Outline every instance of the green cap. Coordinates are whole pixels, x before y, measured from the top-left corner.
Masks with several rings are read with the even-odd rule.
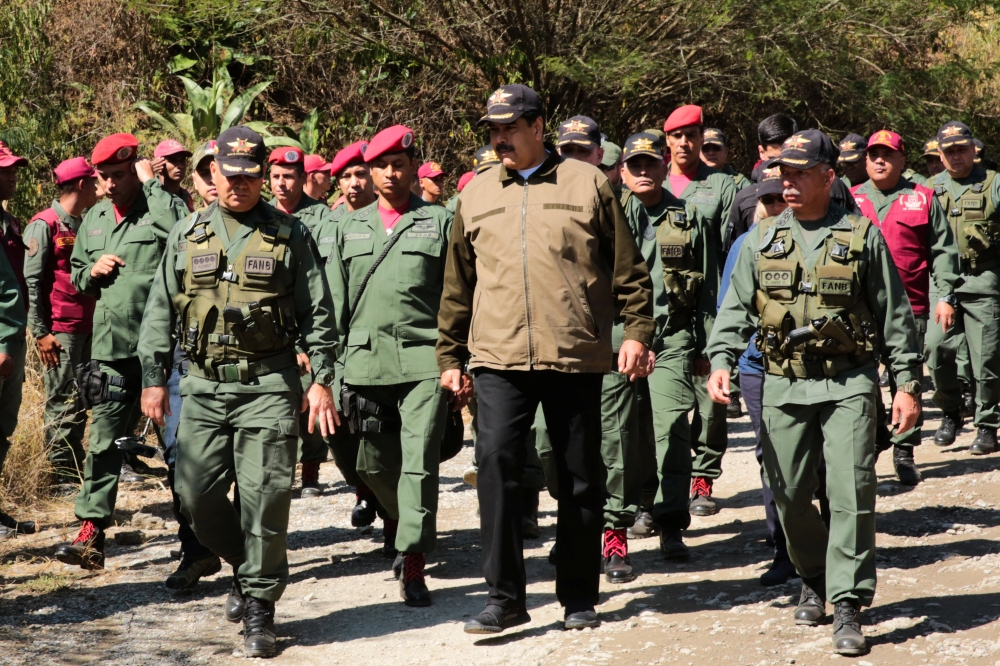
[[[657,138],[658,143],[662,146],[666,146],[666,134],[662,130],[653,128],[654,129],[646,129],[642,130],[643,133],[650,134]]]
[[[193,155],[191,164],[193,169],[197,170],[202,161],[207,158],[214,160],[217,150],[217,145],[215,140],[211,140],[197,147]]]
[[[611,168],[621,161],[622,157],[622,149],[617,145],[609,141],[605,141],[601,144],[604,151],[604,156],[600,166],[605,169]]]

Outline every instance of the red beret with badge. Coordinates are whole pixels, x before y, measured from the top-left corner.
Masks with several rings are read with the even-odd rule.
[[[330,172],[332,165],[326,162],[322,156],[317,154],[309,154],[304,156],[304,168],[306,173],[324,172],[322,171]]]
[[[683,127],[692,126],[703,126],[703,118],[702,107],[695,105],[685,105],[674,110],[666,120],[663,127],[663,131],[667,133]]]
[[[0,142],[0,168],[3,168],[13,166],[28,166],[28,161],[26,158],[14,155],[12,151],[2,142]]]
[[[331,165],[331,175],[336,178],[348,167],[357,164],[363,164],[365,161],[365,155],[368,145],[368,141],[358,141],[343,148],[336,154]]]
[[[55,185],[61,185],[84,178],[93,178],[97,176],[95,169],[87,162],[86,158],[81,156],[69,159],[62,162],[53,170]]]
[[[401,153],[406,151],[414,145],[414,132],[404,125],[396,125],[385,129],[374,136],[365,151],[364,158],[366,163],[370,163],[383,155]]]
[[[288,166],[295,165],[304,165],[305,158],[304,153],[301,148],[289,146],[280,146],[273,149],[268,158],[268,163]]]
[[[105,137],[99,141],[92,151],[91,162],[94,166],[105,164],[120,164],[135,159],[137,154],[138,140],[134,135],[127,133],[117,133]]]

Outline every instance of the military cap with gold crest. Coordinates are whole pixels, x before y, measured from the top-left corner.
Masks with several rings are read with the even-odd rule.
[[[827,135],[819,130],[811,129],[794,134],[784,142],[780,156],[774,160],[773,164],[804,170],[820,164],[827,164],[831,166],[837,161],[838,149]]]
[[[719,128],[705,128],[703,132],[703,146],[714,145],[722,147],[727,147],[726,135]]]
[[[623,161],[626,162],[630,159],[643,155],[647,155],[656,158],[662,159],[663,155],[662,145],[656,136],[648,132],[640,132],[630,136],[625,142],[623,149]]]
[[[958,121],[949,121],[940,128],[937,135],[938,146],[941,151],[953,146],[968,146],[973,145],[973,134],[968,126]]]
[[[216,144],[217,151],[215,158],[216,164],[223,175],[228,177],[243,176],[254,178],[263,178],[263,166],[267,153],[262,135],[244,126],[235,126],[224,131],[217,137]]]
[[[922,156],[939,156],[939,149],[937,137],[930,139],[923,144],[922,152]]]
[[[840,153],[838,160],[839,163],[851,163],[856,162],[862,159],[865,153],[867,141],[861,136],[854,133],[849,133],[842,139],[838,145]]]
[[[500,87],[492,93],[487,102],[487,113],[477,123],[481,125],[491,122],[502,124],[513,123],[524,114],[544,116],[543,106],[539,97],[534,90],[524,84],[508,84]]]
[[[601,146],[601,133],[597,122],[586,116],[576,115],[559,124],[556,146],[560,147],[571,144],[589,148],[596,148]]]
[[[501,162],[494,149],[489,145],[485,145],[476,150],[473,160],[473,170],[477,175],[489,168],[500,164]]]

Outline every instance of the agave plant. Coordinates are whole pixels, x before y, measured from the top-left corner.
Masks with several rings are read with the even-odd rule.
[[[183,113],[167,113],[162,105],[149,101],[137,102],[135,106],[171,134],[184,139],[185,143],[192,145],[214,138],[223,131],[235,125],[239,124],[255,99],[271,84],[270,80],[258,83],[234,96],[235,91],[231,77],[224,62],[214,69],[211,88],[203,88],[190,78],[180,75],[176,76],[184,85],[187,96],[187,110]],[[267,137],[269,124],[265,122],[250,122],[244,124]]]

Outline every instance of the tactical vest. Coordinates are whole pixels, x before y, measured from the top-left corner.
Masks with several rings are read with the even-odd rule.
[[[871,223],[867,218],[849,215],[851,230],[833,230],[822,248],[812,271],[808,271],[803,255],[793,240],[790,219],[779,224],[779,218],[769,218],[760,222],[762,239],[758,255],[758,286],[756,303],[760,317],[755,346],[764,354],[765,368],[768,373],[793,378],[833,377],[841,372],[874,362],[873,350],[879,349],[878,325],[868,308],[863,287],[867,267],[864,261],[865,237]]]
[[[286,292],[287,270],[284,258],[294,219],[277,212],[265,228],[260,226],[253,232],[239,256],[232,260],[227,257],[221,241],[208,224],[214,205],[200,216],[196,215],[185,236],[188,244],[183,289],[173,300],[178,316],[180,341],[191,360],[190,373],[217,381],[246,383],[257,377],[278,371],[296,364],[294,345],[297,333],[293,297]]]
[[[989,170],[984,181],[974,184],[961,196],[956,200],[944,185],[935,186],[934,192],[947,215],[953,232],[957,239],[962,271],[967,274],[976,275],[985,270],[1000,267],[1000,252],[997,247],[1000,242],[1000,226],[997,219],[997,209],[990,196],[996,172]]]
[[[52,331],[75,334],[92,332],[96,298],[80,293],[71,283],[71,258],[76,238],[76,232],[63,222],[54,208],[49,208],[37,214],[31,221],[42,220],[47,226],[52,247],[46,266],[44,283],[41,287],[42,292],[47,293],[51,318],[50,327]]]

